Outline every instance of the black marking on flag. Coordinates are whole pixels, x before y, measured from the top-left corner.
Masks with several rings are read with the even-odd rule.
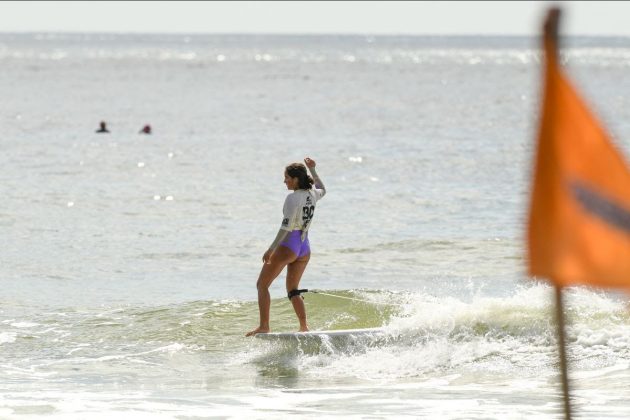
[[[576,200],[588,211],[607,223],[630,234],[630,212],[617,203],[604,196],[592,189],[577,181],[570,182],[570,188]]]

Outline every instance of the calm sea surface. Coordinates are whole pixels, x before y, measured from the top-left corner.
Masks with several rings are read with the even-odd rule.
[[[524,235],[540,86],[541,57],[536,38],[460,37],[93,35],[0,34],[0,198],[0,418],[112,419],[282,418],[372,418],[517,419],[560,418],[561,409],[551,287],[525,276]],[[385,338],[277,343],[242,337],[258,320],[255,284],[265,249],[271,242],[282,220],[284,165],[314,157],[329,193],[319,205],[310,233],[313,255],[300,286],[351,299],[307,293],[305,299],[312,329],[384,327]],[[630,318],[625,296],[576,288],[567,292],[568,350],[576,414],[585,418],[630,418]],[[628,157],[630,144],[630,38],[568,38],[561,56],[577,85]],[[289,331],[298,328],[280,276],[272,286],[272,330]],[[111,134],[94,134],[101,119],[107,122]],[[154,127],[152,136],[137,134],[145,123]]]

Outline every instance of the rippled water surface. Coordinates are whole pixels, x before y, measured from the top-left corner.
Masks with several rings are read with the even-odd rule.
[[[283,416],[381,418],[558,418],[561,409],[551,288],[525,277],[523,238],[533,140],[536,131],[541,57],[535,38],[350,37],[1,34],[0,39],[0,124],[2,128],[0,234],[0,418],[277,418]],[[262,255],[279,227],[284,196],[283,166],[308,156],[314,157],[329,193],[318,206],[310,234],[313,256],[300,286],[328,293],[304,295],[312,329],[383,328],[384,336],[325,340],[268,342],[242,336],[258,322],[255,284]],[[569,355],[576,413],[587,418],[628,418],[627,390],[630,385],[628,312],[624,296],[575,288],[567,293]],[[567,69],[626,154],[630,151],[630,40],[621,38],[568,38],[561,55]],[[272,285],[272,329],[293,331],[297,326],[281,277]],[[107,121],[111,134],[94,134],[100,120]],[[153,126],[152,136],[137,134],[145,123]]]

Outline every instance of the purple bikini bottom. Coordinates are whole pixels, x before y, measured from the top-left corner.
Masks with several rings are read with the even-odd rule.
[[[295,254],[299,257],[304,256],[310,253],[310,244],[308,238],[308,231],[304,241],[301,241],[302,230],[294,230],[290,232],[283,242],[280,243],[280,245],[288,248]]]

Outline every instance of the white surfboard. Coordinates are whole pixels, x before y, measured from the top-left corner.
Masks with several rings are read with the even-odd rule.
[[[372,336],[379,336],[385,334],[385,330],[381,328],[367,328],[363,329],[328,330],[319,331],[297,332],[281,332],[259,333],[254,336],[257,338],[266,340],[297,339],[321,338],[332,337],[349,337]]]

